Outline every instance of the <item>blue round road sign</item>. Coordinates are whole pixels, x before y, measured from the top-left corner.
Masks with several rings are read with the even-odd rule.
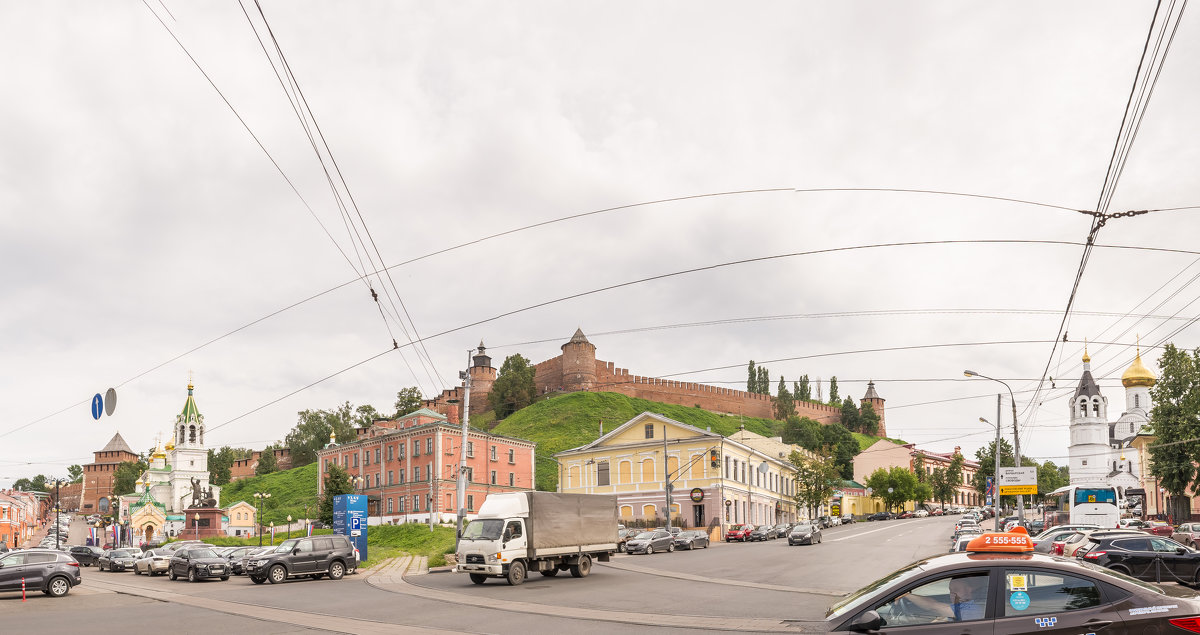
[[[91,405],[91,412],[94,419],[99,420],[104,413],[103,399],[99,393],[94,395]]]

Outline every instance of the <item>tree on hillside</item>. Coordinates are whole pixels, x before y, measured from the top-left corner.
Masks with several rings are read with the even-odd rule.
[[[333,526],[333,503],[335,495],[353,494],[354,490],[349,474],[336,463],[331,463],[326,473],[324,481],[323,494],[318,502],[318,512],[320,521],[326,525]]]
[[[263,475],[272,473],[279,470],[278,463],[274,451],[277,446],[273,444],[266,447],[261,453],[255,471],[256,475]]]
[[[830,380],[829,397],[829,404],[836,406],[841,405],[838,389],[838,385],[836,376],[832,376]]]
[[[748,371],[746,391],[750,393],[757,393],[758,381],[759,376],[755,364],[754,360],[750,360],[748,366],[747,373]]]
[[[795,500],[797,505],[809,510],[809,518],[816,518],[815,510],[829,501],[834,491],[842,481],[837,466],[830,461],[793,451],[788,459],[794,467],[793,476],[795,483]]]
[[[81,466],[77,464],[68,466],[67,470],[69,479],[71,483],[80,483],[83,479],[83,470]]]
[[[318,451],[329,443],[331,431],[335,433],[338,443],[352,442],[356,437],[352,420],[352,408],[348,401],[334,410],[306,410],[298,412],[298,423],[284,439],[284,446],[289,449],[293,467],[299,467],[314,462]]]
[[[113,488],[112,486],[113,495],[118,496],[134,493],[136,481],[148,468],[148,464],[142,460],[136,461],[128,461],[120,463],[114,473]]]
[[[806,374],[801,376],[799,382],[799,386],[796,392],[796,399],[804,401],[812,401],[812,390],[808,375]]]
[[[821,447],[823,441],[821,424],[811,418],[792,415],[785,420],[782,433],[782,439],[784,443],[800,445],[806,449],[814,451]]]
[[[382,414],[375,408],[368,404],[364,404],[357,407],[354,412],[353,421],[356,428],[366,428],[371,426],[375,420],[384,418]]]
[[[1189,353],[1168,343],[1159,359],[1161,375],[1150,391],[1153,408],[1150,415],[1150,425],[1156,437],[1155,443],[1150,446],[1152,461],[1151,472],[1170,495],[1172,509],[1177,500],[1186,505],[1186,490],[1200,479],[1197,466],[1200,459],[1200,444],[1184,442],[1200,437],[1200,348]],[[1184,517],[1185,509],[1178,509],[1171,514],[1176,518]]]
[[[423,407],[424,400],[419,388],[414,386],[405,388],[397,393],[394,406],[395,410],[393,417],[398,418],[416,411]]]
[[[876,470],[862,483],[873,490],[872,495],[881,499],[888,511],[902,506],[904,502],[914,499],[918,483],[914,474],[905,467],[896,466],[888,469],[880,468]]]
[[[795,412],[795,405],[791,394],[788,390],[783,376],[781,375],[779,381],[775,406],[775,418],[779,420],[785,420]]]
[[[529,360],[518,354],[507,356],[500,369],[488,397],[489,403],[495,413],[497,419],[503,419],[512,413],[531,404],[536,395],[535,380],[536,368],[530,364]]]
[[[859,428],[862,433],[870,435],[876,435],[879,431],[880,417],[870,402],[863,401],[858,416]]]
[[[852,398],[846,397],[841,404],[841,424],[849,430],[853,432],[862,432],[859,412]]]
[[[837,423],[821,426],[822,440],[822,446],[828,448],[842,478],[848,480],[853,479],[853,459],[860,451],[859,444],[849,430]]]
[[[229,483],[231,479],[231,471],[232,461],[226,464],[218,449],[209,448],[207,452],[208,457],[207,462],[209,470],[211,484],[220,486]]]
[[[48,482],[53,480],[45,475],[38,474],[31,480],[31,489],[38,491],[48,491],[49,487]]]

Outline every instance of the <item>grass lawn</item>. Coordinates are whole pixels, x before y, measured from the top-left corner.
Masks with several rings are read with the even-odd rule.
[[[370,567],[386,559],[407,554],[429,557],[429,567],[446,565],[445,554],[453,552],[455,533],[454,527],[434,526],[432,533],[427,525],[413,523],[406,525],[369,526],[368,531],[368,559],[360,563],[360,567]],[[260,538],[216,537],[204,539],[205,542],[217,546],[257,546]],[[303,537],[306,533],[301,529],[296,529],[289,534],[285,531],[277,531],[273,541],[268,533],[262,537],[262,545],[279,544],[290,537],[294,538]],[[326,535],[332,533],[332,529],[315,529],[313,535]]]

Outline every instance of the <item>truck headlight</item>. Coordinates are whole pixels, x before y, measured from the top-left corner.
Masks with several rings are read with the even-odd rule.
[[[490,564],[494,564],[498,562],[500,553],[490,553],[486,555],[486,562]]]

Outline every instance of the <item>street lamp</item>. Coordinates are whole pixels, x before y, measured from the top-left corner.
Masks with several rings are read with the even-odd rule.
[[[258,528],[259,540],[259,547],[261,547],[262,530],[263,526],[261,522],[263,508],[266,501],[271,497],[271,493],[261,492],[256,492],[252,494],[256,500],[257,511],[257,515],[256,519]]]
[[[990,425],[994,425],[996,429],[996,438],[994,450],[994,477],[993,486],[995,490],[992,495],[993,497],[993,511],[995,519],[995,531],[999,532],[999,515],[998,511],[999,495],[998,491],[999,483],[998,475],[999,463],[1000,423],[993,424],[984,418],[979,416],[979,421]]]
[[[274,532],[274,524],[272,520],[269,525],[271,532],[272,532],[271,537],[271,546],[273,546]]]
[[[1021,462],[1019,444],[1019,432],[1017,426],[1017,417],[1015,397],[1009,385],[1005,382],[995,378],[980,374],[971,370],[965,370],[964,375],[968,377],[978,377],[1001,383],[1007,389],[1010,394],[1010,400],[1012,408],[1012,418],[1014,434],[1014,459],[1015,467],[1021,467]],[[1024,508],[1023,495],[1018,494],[1017,499],[1017,503],[1018,521],[1022,524],[1024,523]],[[1000,484],[997,478],[996,485],[998,496]],[[999,425],[999,396],[998,399],[998,408],[997,425]]]
[[[290,538],[290,533],[291,531],[290,526],[293,520],[291,515],[288,515],[286,519],[288,523],[288,532],[287,537]]]

